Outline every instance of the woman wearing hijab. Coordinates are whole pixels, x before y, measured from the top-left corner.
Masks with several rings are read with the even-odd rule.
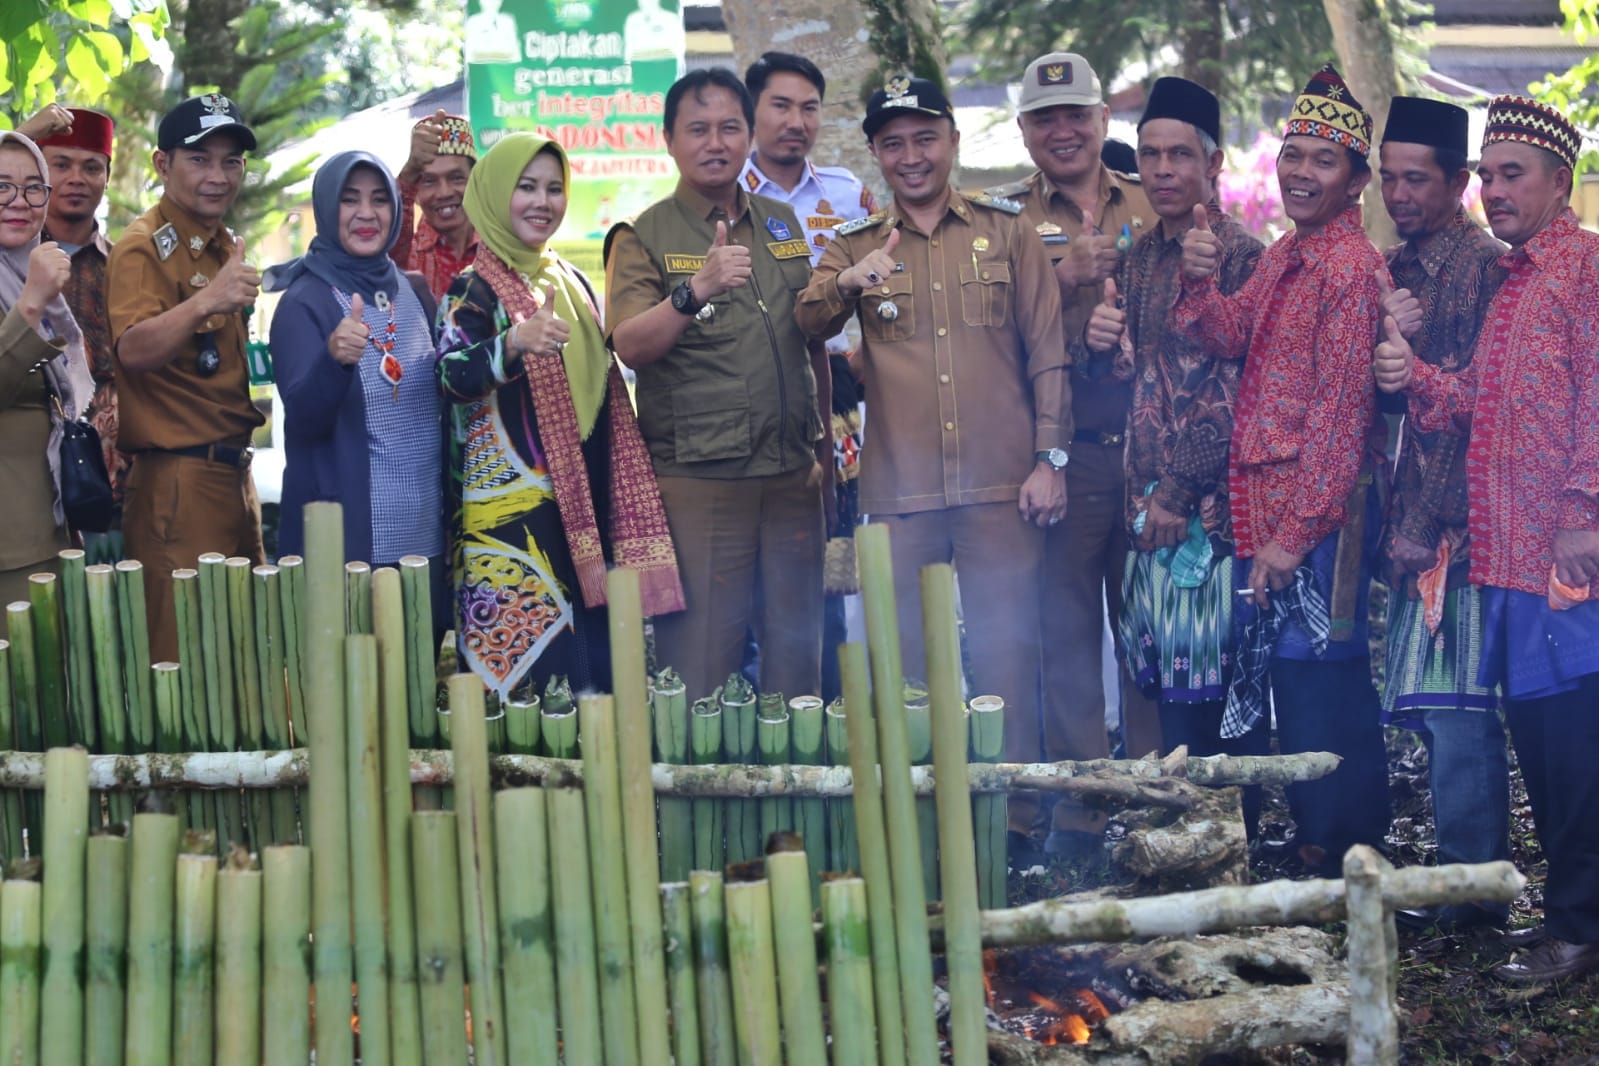
[[[312,184],[316,233],[305,256],[267,271],[265,289],[284,292],[272,317],[270,347],[285,423],[286,460],[278,548],[284,554],[303,552],[305,503],[336,500],[343,508],[346,559],[393,565],[404,555],[422,555],[444,564],[442,408],[433,374],[432,308],[387,256],[401,229],[397,182],[377,156],[360,150],[333,155],[318,171]]]
[[[0,605],[28,598],[27,575],[56,569],[55,553],[69,544],[60,497],[58,458],[64,418],[77,418],[94,389],[79,329],[61,293],[70,275],[70,258],[56,244],[39,241],[50,193],[45,160],[36,145],[24,135],[0,131],[0,320],[0,499],[6,504],[0,512]],[[8,634],[5,619],[0,616],[0,638]]]
[[[464,662],[503,698],[515,691],[540,691],[553,675],[566,675],[574,689],[612,690],[604,588],[608,564],[638,570],[646,615],[682,609],[682,589],[657,487],[621,376],[605,343],[590,285],[581,272],[546,246],[565,216],[571,169],[560,147],[531,133],[516,133],[499,140],[474,166],[463,203],[481,242],[474,264],[453,282],[444,299],[438,373],[453,413],[451,470],[456,506],[455,573],[459,648]]]

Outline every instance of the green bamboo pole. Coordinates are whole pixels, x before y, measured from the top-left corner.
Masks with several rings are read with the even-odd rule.
[[[151,666],[143,564],[136,560],[120,560],[114,567],[122,644],[121,655],[129,718],[129,738],[135,750],[148,752],[154,749],[156,732],[153,709]]]
[[[933,750],[945,939],[945,955],[951,1006],[950,1030],[954,1066],[985,1066],[989,1062],[986,1032],[986,1005],[976,867],[967,760],[969,728],[966,724],[953,567],[940,563],[921,570],[921,597],[929,676]]]
[[[535,693],[525,698],[509,698],[504,702],[506,729],[506,748],[509,753],[534,755],[539,753],[540,737],[540,715],[541,701]]]
[[[865,883],[859,876],[825,879],[821,888],[824,939],[826,950],[828,1001],[833,1053],[832,1066],[878,1066],[876,1020],[873,992],[872,960]]]
[[[741,872],[729,879],[725,891],[728,966],[732,987],[734,1031],[741,1066],[779,1066],[782,1062],[775,955],[771,917],[771,893],[760,861],[733,867]]]
[[[606,1066],[627,1066],[638,1062],[637,1000],[634,986],[631,947],[629,942],[626,869],[623,854],[621,790],[613,700],[609,696],[585,695],[579,699],[580,729],[584,777],[583,789],[594,900],[596,946],[599,970]]]
[[[242,750],[250,750],[250,745],[259,745],[264,737],[264,711],[260,669],[269,635],[255,628],[255,612],[251,580],[252,560],[242,557],[228,557],[224,563],[238,721]]]
[[[140,812],[133,818],[131,867],[128,896],[126,1034],[124,1050],[125,1066],[169,1066],[172,1054],[174,915],[179,829],[175,815]]]
[[[852,772],[854,818],[860,863],[867,899],[878,1034],[878,1051],[882,1066],[905,1066],[907,1061],[894,915],[894,899],[877,757],[876,729],[873,721],[870,684],[865,647],[852,641],[839,646],[840,674],[846,706],[850,764]]]
[[[285,750],[293,746],[290,729],[282,610],[281,573],[277,566],[263,565],[251,569],[252,599],[261,702],[260,742],[272,750]],[[298,841],[298,820],[294,789],[274,788],[268,791],[270,833],[261,845]]]
[[[174,605],[177,625],[182,700],[183,740],[180,750],[199,751],[210,750],[208,721],[206,713],[205,675],[199,605],[200,593],[199,572],[193,569],[180,568],[173,571]]]
[[[267,1066],[304,1066],[309,1061],[311,1045],[312,873],[310,848],[300,845],[273,845],[262,850],[262,1062]]]
[[[89,624],[85,570],[87,554],[79,549],[64,549],[58,553],[61,582],[61,598],[65,621],[68,692],[68,708],[73,742],[94,748],[97,735],[96,727],[92,640]]]
[[[173,977],[172,1066],[212,1066],[215,1058],[214,969],[217,858],[215,838],[207,831],[186,833],[183,852],[176,858],[176,901],[172,967]]]
[[[81,1063],[84,1053],[84,976],[81,964],[85,947],[86,847],[89,812],[88,759],[82,747],[50,749],[45,758],[44,881],[42,891],[43,964],[40,1027],[40,1051],[46,1063]]]
[[[433,630],[429,560],[424,556],[406,555],[399,560],[404,604],[408,700],[413,743],[419,747],[432,747],[437,733],[437,722],[434,712],[437,702],[436,660],[437,648]]]
[[[895,899],[894,906],[908,1059],[914,1063],[933,1062],[937,1055],[937,1037],[930,989],[933,983],[915,799],[910,776],[910,762],[903,698],[904,681],[901,662],[888,528],[874,522],[857,529],[856,537],[869,641],[874,698],[876,702],[877,754],[881,770],[883,803]]]
[[[39,714],[37,667],[31,605],[26,601],[14,601],[5,606],[10,637],[10,670],[13,698],[12,709],[16,750],[41,751],[42,725]]]
[[[734,1010],[728,956],[725,892],[722,875],[718,872],[697,870],[690,874],[690,901],[693,926],[693,951],[702,1062],[708,1066],[739,1066],[738,1042],[735,1036]]]
[[[619,813],[626,835],[623,851],[636,1009],[638,1059],[646,1061],[656,1052],[669,1046],[670,1034],[659,888],[662,872],[658,856],[655,796],[651,776],[650,707],[640,586],[637,571],[618,568],[607,574],[607,598],[611,645],[617,761],[620,778]],[[624,842],[619,833],[617,847]]]
[[[0,742],[9,750],[19,749],[15,733],[16,713],[13,691],[15,662],[9,640],[0,640]],[[0,816],[4,823],[0,841],[6,862],[23,855],[23,836],[22,793],[18,790],[6,790],[0,793]],[[32,665],[31,658],[28,663],[30,677]],[[14,619],[8,616],[8,623],[14,623]]]
[[[860,871],[860,860],[855,829],[853,798],[831,798],[825,801],[828,820],[829,859],[828,870],[839,871]],[[826,741],[829,763],[838,766],[848,766],[850,762],[847,719],[844,700],[841,696],[825,709]]]
[[[758,700],[752,686],[741,674],[733,673],[716,693],[722,709],[722,744],[727,762],[751,764],[760,762],[757,736]],[[757,859],[762,853],[760,801],[753,799],[731,799],[723,801],[728,864]]]
[[[699,870],[720,870],[724,862],[725,803],[721,799],[695,799],[691,800],[693,831],[693,868]],[[713,698],[707,697],[696,700],[691,708],[690,737],[692,761],[695,765],[717,764],[722,761],[722,734],[723,716],[720,702]]]
[[[156,751],[166,753],[178,753],[182,751],[182,678],[179,664],[171,662],[163,662],[152,665],[152,692],[157,731]]]
[[[485,734],[486,750],[493,754],[504,754],[507,749],[507,723],[503,702],[490,693],[486,699]]]
[[[825,762],[825,718],[823,701],[819,697],[807,695],[795,697],[789,701],[791,749],[793,762],[802,765],[819,765]],[[804,841],[811,878],[812,909],[819,906],[820,874],[826,869],[829,856],[827,810],[825,801],[814,796],[794,799],[795,828]]]
[[[345,563],[346,628],[349,634],[370,634],[372,630],[371,581],[371,567],[367,562],[353,561]]]
[[[685,686],[678,674],[669,667],[657,673],[651,684],[652,728],[659,762],[675,765],[690,763],[689,738],[689,717]],[[668,882],[684,882],[693,866],[693,802],[685,798],[661,796],[658,801],[659,815],[661,879]]]
[[[430,1066],[466,1066],[467,1042],[465,1031],[465,998],[456,815],[453,811],[417,811],[410,820],[419,986],[419,1003],[423,1061]]]
[[[791,834],[779,835],[769,847],[765,865],[770,885],[772,934],[775,951],[784,1047],[788,1066],[827,1066],[826,1035],[822,1016],[812,904],[811,876],[803,842]]]
[[[198,557],[201,622],[201,644],[206,677],[207,721],[213,750],[229,751],[235,749],[237,712],[232,676],[233,669],[230,622],[227,605],[226,557],[217,552],[206,552]]]
[[[380,716],[383,848],[388,908],[388,948],[390,975],[391,1057],[395,1066],[418,1066],[422,1061],[410,847],[412,796],[409,773],[409,746],[410,734],[403,585],[399,571],[381,567],[372,577],[373,627],[377,642],[381,683],[381,712]]]
[[[36,875],[37,864],[23,863],[28,869],[14,871],[0,886],[0,1060],[12,1066],[38,1066],[41,1060],[39,1038],[41,927],[41,887],[39,882],[25,878]]]
[[[119,652],[121,644],[120,625],[115,592],[113,566],[99,564],[86,567],[85,573],[97,697],[99,745],[101,752],[114,754],[130,751],[126,702]]]
[[[493,796],[496,831],[503,843],[496,849],[496,873],[499,888],[501,953],[506,1003],[518,1005],[506,1015],[506,1060],[516,1066],[559,1066],[557,992],[550,894],[551,868],[545,793],[536,787],[502,790]]]
[[[305,506],[306,535],[304,656],[307,702],[302,711],[308,726],[310,757],[310,797],[309,840],[313,855],[337,857],[335,862],[317,861],[313,866],[313,955],[316,1001],[325,1007],[315,1013],[314,1036],[318,1066],[352,1066],[353,1040],[346,1008],[353,976],[350,887],[346,856],[350,851],[345,720],[344,602],[342,572],[343,538],[342,506],[319,501]]]
[[[545,792],[551,854],[561,859],[552,863],[551,894],[553,909],[558,980],[560,985],[559,1008],[564,1062],[597,1066],[604,1061],[594,921],[584,798],[580,789],[556,788]]]
[[[377,638],[366,633],[350,635],[345,639],[348,809],[350,820],[349,870],[354,931],[361,1060],[363,1066],[389,1066],[391,1059],[389,978],[384,866],[383,786],[380,759],[380,730]]]
[[[791,760],[791,725],[786,701],[781,693],[762,693],[758,701],[756,733],[759,762],[768,765],[788,765]],[[793,803],[789,796],[762,797],[758,802],[760,838],[764,847],[774,833],[794,831]]]
[[[214,1011],[216,1042],[216,1066],[260,1066],[262,1059],[262,902],[263,876],[248,851],[235,847],[216,878],[216,972],[217,992]]]
[[[1007,835],[1006,793],[982,793],[972,796],[975,843],[980,904],[984,910],[1006,907]],[[983,695],[971,699],[969,722],[973,761],[992,763],[1002,761],[1004,751],[1004,702],[999,696]]]
[[[919,767],[932,762],[932,731],[930,705],[925,681],[907,681],[905,686],[904,713],[911,764]],[[915,803],[924,891],[928,900],[939,899],[938,842],[937,808],[933,796],[918,796]]]
[[[667,988],[672,1022],[671,1045],[674,1066],[702,1066],[697,996],[695,985],[690,889],[687,881],[661,884],[662,928]]]
[[[93,1021],[85,1027],[85,1066],[121,1066],[124,1055],[126,982],[125,967],[128,943],[128,911],[129,843],[123,835],[104,833],[90,837],[86,845],[86,883],[94,885],[94,892],[88,896],[85,926],[85,970],[84,1017]]]
[[[305,745],[308,735],[306,712],[307,701],[306,654],[305,641],[308,623],[306,613],[306,569],[303,557],[291,555],[278,558],[280,607],[284,638],[283,644],[287,701],[294,744]]]
[[[65,641],[62,625],[59,580],[55,573],[37,573],[29,575],[28,582],[34,632],[39,708],[45,746],[50,747],[63,746],[72,742],[70,724],[67,714],[67,693]]]
[[[484,691],[480,678],[467,672],[450,677],[448,687],[451,716],[455,801],[460,816],[457,839],[460,870],[464,952],[473,1026],[474,1066],[501,1066],[505,1061],[503,1025],[505,1016],[500,978],[497,893],[493,875],[494,838],[490,801],[490,785],[484,726]]]
[[[579,729],[576,705],[569,682],[564,676],[556,675],[548,681],[541,705],[541,732],[548,755],[555,758],[578,758],[579,740]]]

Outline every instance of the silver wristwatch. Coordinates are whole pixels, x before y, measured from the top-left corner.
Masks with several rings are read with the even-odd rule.
[[[1057,471],[1064,470],[1069,463],[1069,453],[1064,449],[1058,447],[1036,452],[1035,461],[1046,463],[1053,469]]]

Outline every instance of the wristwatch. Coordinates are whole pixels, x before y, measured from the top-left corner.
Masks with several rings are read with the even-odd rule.
[[[1035,455],[1035,461],[1047,463],[1053,470],[1060,471],[1065,469],[1069,461],[1069,453],[1064,449],[1058,447],[1039,451]]]
[[[681,314],[692,316],[697,314],[704,305],[696,296],[692,288],[689,280],[685,279],[672,290],[670,295],[673,308]]]

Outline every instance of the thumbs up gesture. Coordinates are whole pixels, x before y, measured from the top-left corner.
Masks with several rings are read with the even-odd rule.
[[[1104,283],[1102,301],[1096,306],[1085,328],[1084,341],[1089,350],[1102,352],[1113,351],[1119,346],[1125,329],[1126,313],[1118,305],[1117,287],[1114,279],[1107,278]]]
[[[1408,288],[1395,289],[1386,270],[1378,269],[1374,274],[1379,289],[1383,313],[1393,318],[1401,334],[1405,339],[1413,341],[1421,331],[1423,324],[1423,312],[1420,302]]]
[[[258,293],[261,281],[259,272],[246,260],[246,247],[242,238],[234,237],[234,253],[198,295],[207,301],[208,314],[231,314],[253,304]]]
[[[1207,210],[1203,204],[1194,206],[1194,225],[1184,233],[1182,248],[1182,269],[1185,277],[1194,280],[1202,280],[1212,276],[1218,267],[1221,254],[1220,241],[1210,229]]]
[[[559,355],[570,338],[570,325],[559,317],[556,311],[554,285],[546,280],[540,292],[540,306],[536,313],[517,324],[513,329],[511,337],[510,353],[513,358],[528,354],[543,356]]]
[[[351,297],[349,313],[341,319],[328,338],[327,349],[331,357],[342,366],[354,366],[359,362],[365,350],[371,332],[363,322],[364,300],[358,292]]]
[[[726,222],[717,221],[714,240],[707,252],[705,265],[692,277],[690,284],[697,299],[702,302],[707,302],[736,288],[742,287],[748,283],[752,270],[751,254],[749,248],[729,242]]]
[[[1380,390],[1389,393],[1397,393],[1402,391],[1411,383],[1414,355],[1409,343],[1402,334],[1395,318],[1391,315],[1385,315],[1383,323],[1384,339],[1376,346],[1373,357],[1373,370],[1376,383]]]
[[[857,263],[840,274],[838,281],[841,292],[856,295],[868,288],[879,285],[896,270],[897,262],[894,257],[900,238],[900,230],[895,227],[881,247],[870,251]]]

